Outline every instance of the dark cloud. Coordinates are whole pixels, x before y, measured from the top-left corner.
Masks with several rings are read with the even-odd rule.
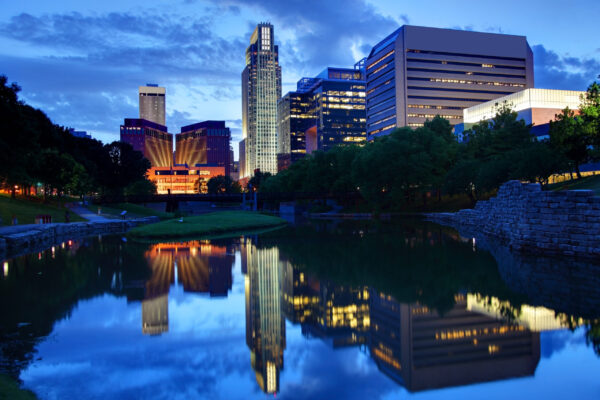
[[[532,47],[534,56],[535,86],[541,88],[572,90],[586,90],[590,83],[594,81],[600,73],[600,61],[592,58],[580,58],[568,56],[561,56],[554,52],[545,48],[543,45],[536,45]]]

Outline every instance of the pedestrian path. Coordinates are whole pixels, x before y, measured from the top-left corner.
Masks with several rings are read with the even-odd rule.
[[[98,214],[94,213],[87,208],[77,203],[73,203],[68,209],[83,218],[87,219],[88,221],[95,222],[108,221],[115,220],[115,218],[108,218]]]

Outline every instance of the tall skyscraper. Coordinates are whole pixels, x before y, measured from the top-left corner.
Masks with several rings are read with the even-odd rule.
[[[242,132],[245,143],[245,165],[242,169],[245,177],[253,175],[256,169],[266,172],[277,173],[277,165],[278,142],[277,137],[277,103],[281,95],[281,68],[278,62],[278,47],[274,43],[274,30],[272,25],[267,23],[259,23],[250,39],[250,44],[246,51],[246,66],[242,74]]]
[[[395,128],[406,126],[417,127],[437,115],[447,118],[453,125],[463,122],[463,109],[534,86],[533,55],[525,37],[521,36],[410,26],[402,26],[373,47],[366,62],[366,81],[367,129],[368,139],[388,134]]]
[[[147,120],[164,126],[166,125],[165,112],[165,101],[166,89],[155,84],[148,84],[145,86],[139,86],[139,118]]]

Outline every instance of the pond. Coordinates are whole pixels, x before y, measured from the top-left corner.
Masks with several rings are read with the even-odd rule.
[[[0,372],[13,375],[42,399],[242,399],[276,397],[286,399],[390,399],[403,398],[442,399],[600,398],[600,266],[574,261],[520,257],[492,242],[466,237],[451,229],[420,221],[396,220],[387,222],[323,221],[301,224],[261,234],[224,239],[157,243],[134,243],[120,236],[93,237],[65,242],[42,252],[3,261],[0,277]]]

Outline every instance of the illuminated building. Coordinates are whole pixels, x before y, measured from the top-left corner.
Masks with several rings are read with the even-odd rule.
[[[373,47],[366,61],[366,77],[367,133],[369,139],[390,133],[394,128],[406,126],[417,127],[437,115],[444,117],[453,125],[463,122],[463,109],[516,92],[533,86],[533,55],[525,37],[521,36],[410,26],[404,25]]]
[[[303,324],[312,322],[315,317],[315,311],[320,303],[319,288],[319,282],[311,279],[292,265],[289,261],[281,261],[281,287],[282,305],[283,311],[287,319],[294,323],[298,323]]]
[[[164,126],[166,125],[165,114],[165,107],[166,103],[165,101],[166,89],[155,84],[148,84],[145,86],[139,86],[139,118]]]
[[[238,180],[244,177],[248,177],[245,171],[246,165],[246,156],[245,143],[245,139],[244,139],[239,142],[238,155],[239,153],[238,176]]]
[[[136,150],[142,152],[145,158],[149,160],[152,167],[170,167],[173,163],[173,135],[167,132],[167,127],[144,119],[125,119],[124,124],[120,126],[120,140],[131,145]]]
[[[411,305],[399,303],[389,296],[372,292],[371,301],[370,353],[380,370],[412,392],[534,375],[540,356],[540,334],[518,325],[508,324],[490,316],[468,310],[465,296],[456,294],[454,307],[442,316],[424,306],[416,304]]]
[[[217,166],[204,166],[190,167],[183,165],[179,165],[172,167],[153,167],[147,171],[147,175],[148,179],[156,184],[158,194],[192,194],[201,193],[206,194],[208,191],[207,186],[207,182],[213,177],[225,174],[225,168]]]
[[[267,23],[260,23],[255,29],[250,39],[250,44],[246,51],[246,66],[242,74],[242,133],[245,145],[245,153],[242,179],[253,175],[256,168],[264,172],[277,173],[277,154],[278,150],[277,129],[277,102],[281,95],[281,68],[278,62],[278,46],[274,44],[274,30],[272,25]]]
[[[287,93],[278,103],[279,165],[283,168],[317,149],[326,151],[334,146],[342,144],[358,144],[366,142],[365,80],[361,62],[353,68],[327,68],[314,78],[302,78],[297,84],[297,91]]]
[[[491,298],[473,294],[467,294],[467,310],[487,315],[493,318],[500,319],[504,318],[506,311],[512,309],[515,313],[513,322],[525,327],[530,330],[535,332],[539,332],[571,328],[569,324],[574,322],[564,316],[562,317],[553,310],[540,306],[532,306],[524,304],[517,309],[513,308],[508,301],[502,301],[494,297]]]
[[[279,374],[283,367],[283,354],[285,347],[285,320],[282,312],[280,290],[281,281],[279,259],[279,252],[276,247],[262,248],[249,244],[245,246],[247,266],[247,274],[245,278],[246,310],[246,342],[251,352],[251,365],[256,374],[257,383],[265,393],[276,393],[279,389]]]
[[[181,132],[175,136],[176,148],[175,165],[202,166],[218,166],[224,168],[224,174],[229,176],[231,167],[231,159],[230,146],[231,136],[230,129],[225,126],[225,121],[206,121],[182,127]]]
[[[463,110],[463,125],[456,126],[455,131],[458,134],[480,122],[493,119],[499,108],[505,105],[517,112],[518,118],[523,120],[527,124],[533,124],[532,130],[532,134],[541,139],[548,138],[549,126],[549,122],[555,120],[556,115],[561,113],[566,108],[576,111],[579,107],[581,101],[581,97],[585,92],[577,91],[542,89],[531,89],[524,90],[470,107]]]

